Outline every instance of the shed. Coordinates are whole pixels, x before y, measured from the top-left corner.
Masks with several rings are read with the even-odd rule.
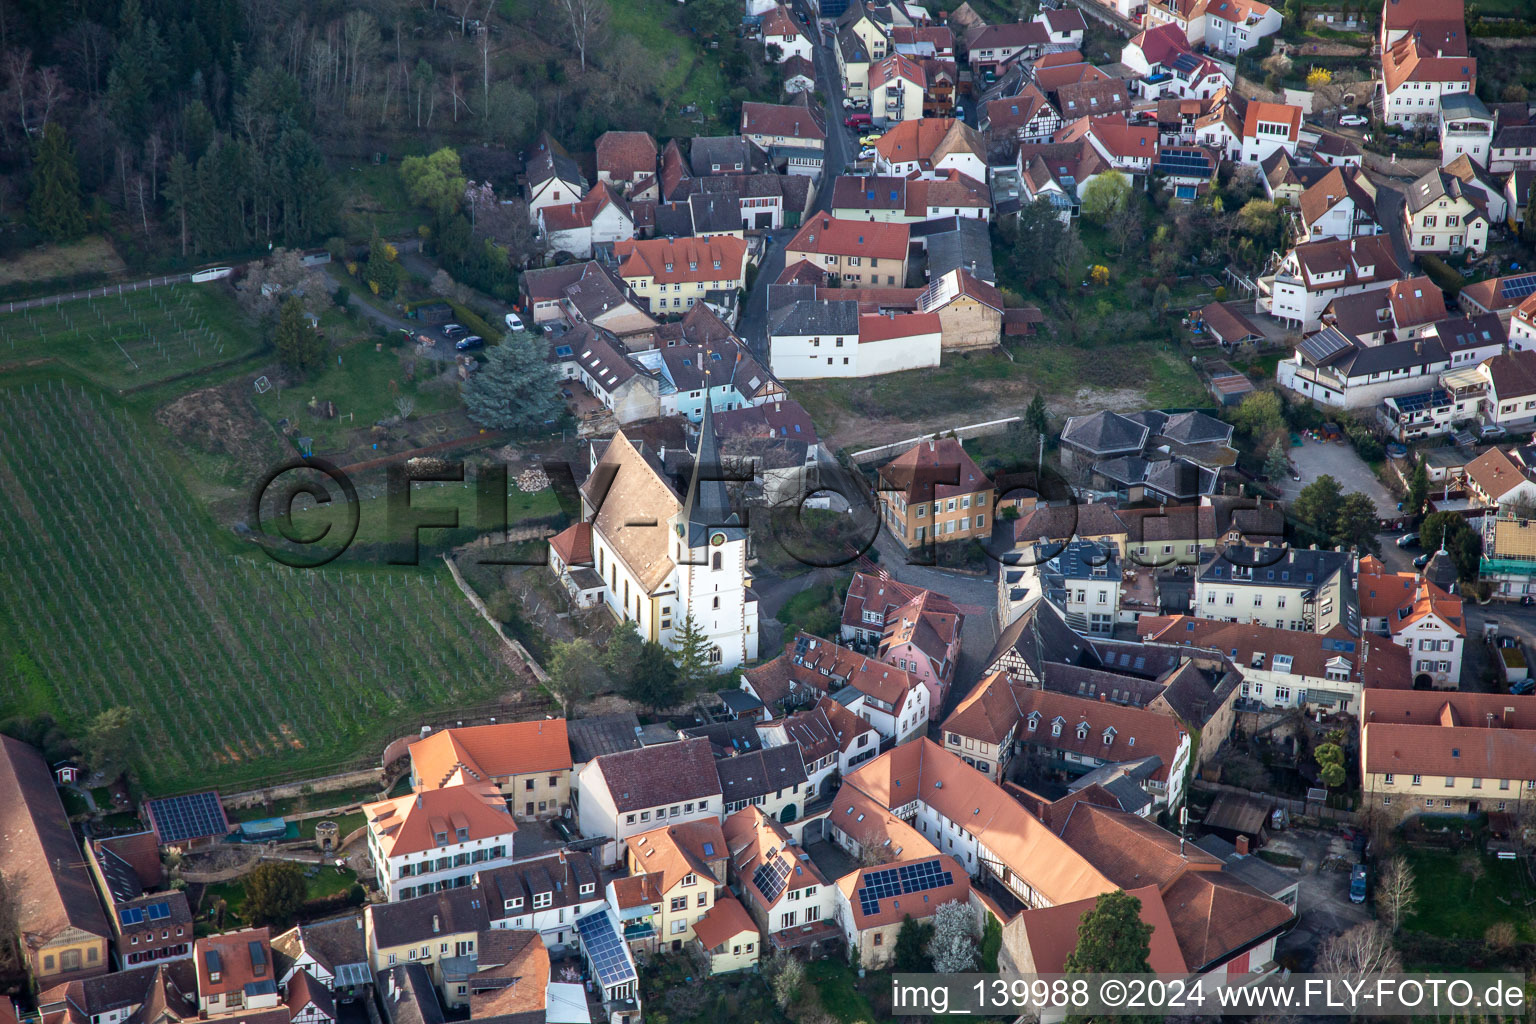
[[[1231,306],[1218,302],[1212,302],[1199,310],[1199,317],[1206,330],[1214,340],[1229,347],[1263,342],[1265,335],[1240,311]]]
[[[1216,797],[1202,823],[1205,829],[1235,843],[1238,837],[1245,837],[1251,849],[1257,849],[1266,839],[1265,827],[1271,803],[1255,797],[1232,792],[1223,792]]]

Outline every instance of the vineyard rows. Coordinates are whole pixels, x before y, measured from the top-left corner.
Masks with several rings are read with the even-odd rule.
[[[295,570],[276,565],[258,551],[236,558],[215,546],[208,526],[135,422],[100,393],[55,381],[0,390],[0,556],[8,579],[0,605],[0,717],[49,712],[73,728],[106,708],[122,705],[139,710],[137,772],[152,791],[256,784],[269,774],[324,767],[374,749],[433,711],[493,696],[512,681],[498,639],[471,610],[444,570]]]
[[[186,284],[81,300],[0,315],[0,363],[52,356],[77,366],[98,381],[118,388],[155,382],[254,352],[256,339],[230,315],[227,300],[196,285]]]

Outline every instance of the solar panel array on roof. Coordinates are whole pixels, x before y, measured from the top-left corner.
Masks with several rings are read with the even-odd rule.
[[[867,917],[879,912],[879,900],[935,889],[953,884],[952,873],[944,869],[939,859],[866,873],[863,884],[858,891],[862,913]]]
[[[753,883],[768,903],[774,902],[783,890],[789,872],[787,863],[777,859],[770,859],[768,862],[758,867],[754,873]]]
[[[597,974],[599,983],[606,987],[636,979],[634,967],[608,913],[604,912],[586,914],[577,921],[577,929],[581,936],[583,949]]]
[[[1450,393],[1444,389],[1432,389],[1434,390],[1403,396],[1396,396],[1394,400],[1397,407],[1401,413],[1413,413],[1426,409],[1449,404],[1451,397]]]
[[[229,831],[229,825],[216,792],[206,792],[146,801],[146,806],[154,829],[162,846],[192,839],[226,835]]]
[[[1303,339],[1299,346],[1303,354],[1320,365],[1353,347],[1353,341],[1333,327],[1329,326]]]
[[[1507,299],[1518,299],[1526,297],[1536,291],[1536,274],[1527,274],[1514,277],[1506,278],[1500,283],[1500,290],[1501,296]]]

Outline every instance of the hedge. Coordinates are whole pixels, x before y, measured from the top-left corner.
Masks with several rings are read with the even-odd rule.
[[[506,332],[504,328],[500,329],[495,328],[478,314],[463,304],[453,300],[446,300],[453,310],[456,320],[469,329],[470,333],[479,335],[485,339],[487,344],[493,344],[498,343]]]
[[[1454,297],[1467,282],[1465,277],[1451,267],[1443,260],[1437,256],[1425,253],[1419,257],[1420,268],[1440,287]]]

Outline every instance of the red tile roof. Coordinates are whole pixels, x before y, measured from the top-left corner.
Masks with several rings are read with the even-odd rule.
[[[905,313],[892,315],[866,314],[859,317],[859,343],[871,343],[941,333],[941,326],[937,313]]]
[[[568,771],[572,766],[565,719],[557,718],[446,729],[411,744],[408,749],[418,784],[423,788],[435,789],[451,785],[457,781],[486,782],[522,774]],[[589,527],[585,560],[591,560]],[[580,554],[579,549],[573,548],[572,554]]]
[[[741,278],[747,243],[742,239],[727,235],[700,238],[626,240],[615,243],[614,252],[620,263],[620,276],[626,279],[653,278],[658,283],[701,283],[722,280],[728,288]]]
[[[1364,774],[1416,774],[1441,777],[1523,780],[1536,780],[1536,696],[1409,690],[1367,690],[1362,694],[1361,713]]]
[[[898,491],[910,502],[928,501],[984,491],[992,491],[993,483],[971,458],[956,438],[938,438],[919,443],[879,468],[879,476],[884,486]]]
[[[1430,34],[1440,36],[1437,41],[1411,32],[1388,48],[1381,58],[1383,78],[1388,92],[1394,92],[1406,82],[1466,83],[1470,89],[1475,86],[1477,74],[1477,58],[1466,55],[1465,30],[1457,27]],[[1445,45],[1453,33],[1459,33],[1461,54],[1452,56],[1452,48]]]
[[[517,830],[499,788],[491,783],[464,783],[440,789],[430,789],[367,805],[363,809],[370,829],[377,837],[380,851],[385,858],[420,853],[439,847],[438,837],[443,836],[448,844],[462,842],[457,837],[458,829],[466,829],[469,841],[505,837],[508,841]]]
[[[591,526],[590,522],[576,523],[550,538],[549,545],[567,566],[592,564],[593,552]]]
[[[881,258],[904,260],[908,251],[909,229],[906,224],[842,220],[825,213],[818,213],[804,224],[786,246],[786,252]]]
[[[691,738],[686,740],[603,755],[594,760],[618,812],[627,812],[690,800],[720,797],[721,788],[709,741],[705,738]]]
[[[1006,927],[1023,931],[1036,973],[1063,973],[1066,959],[1078,946],[1080,921],[1097,905],[1098,896],[1055,906],[1024,911]],[[1188,971],[1161,896],[1156,886],[1148,885],[1127,891],[1140,901],[1139,919],[1152,927],[1148,960],[1151,969],[1158,973],[1184,974]]]
[[[825,141],[826,133],[820,110],[797,104],[772,104],[747,102],[742,104],[741,134],[786,137],[814,141]]]
[[[1258,137],[1258,126],[1260,122],[1283,124],[1287,126],[1287,140],[1293,142],[1298,141],[1303,112],[1299,106],[1266,102],[1254,100],[1248,103],[1245,112],[1242,133],[1245,139]]]
[[[757,934],[757,926],[739,901],[728,896],[717,901],[700,921],[695,923],[694,934],[705,950],[713,950],[723,946],[735,937],[744,933]]]
[[[923,118],[900,122],[877,141],[875,147],[878,154],[892,164],[915,162],[929,168],[951,152],[966,151],[985,161],[985,147],[976,132],[962,121],[952,118]]]
[[[951,882],[922,893],[881,898],[874,913],[865,914],[863,901],[857,895],[868,874],[885,869],[887,864],[862,868],[838,879],[837,884],[847,900],[856,930],[863,930],[901,922],[908,916],[920,921],[933,917],[940,905],[951,902],[967,903],[970,893],[970,880],[963,865],[947,855],[938,855],[940,870],[950,873]],[[925,857],[904,857],[899,863],[931,862],[935,858],[932,854]]]
[[[596,165],[600,172],[606,171],[610,176],[626,180],[644,174],[656,173],[659,152],[655,139],[647,132],[609,131],[600,136],[596,142]]]
[[[871,65],[868,72],[868,88],[872,91],[890,81],[900,78],[911,82],[923,89],[927,88],[927,79],[922,67],[918,62],[902,54],[893,54]]]
[[[197,939],[195,949],[198,972],[197,982],[200,997],[206,999],[211,995],[243,991],[245,985],[262,980],[276,981],[270,945],[270,929],[263,927],[224,933]],[[209,953],[217,953],[219,980],[213,981]]]

